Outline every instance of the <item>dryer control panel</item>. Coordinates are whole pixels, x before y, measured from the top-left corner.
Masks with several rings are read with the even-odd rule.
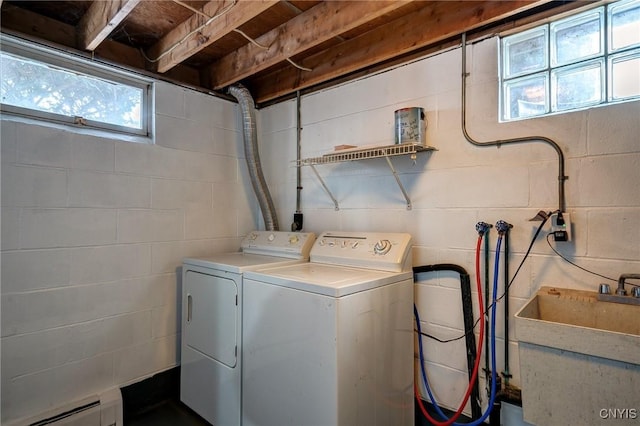
[[[409,234],[403,233],[350,232],[325,232],[318,237],[311,251],[310,258],[311,262],[322,263],[345,266],[362,267],[379,270],[396,272],[410,270],[412,266],[411,259],[412,238]]]
[[[298,259],[308,259],[309,257],[311,248],[316,238],[314,233],[309,233],[273,231],[252,231],[247,234],[241,243],[241,249],[245,253],[284,257],[288,257]]]

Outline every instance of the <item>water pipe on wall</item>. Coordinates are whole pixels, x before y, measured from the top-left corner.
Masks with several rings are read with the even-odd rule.
[[[466,127],[466,80],[467,76],[466,65],[466,33],[463,33],[461,45],[462,55],[462,86],[461,91],[462,95],[461,118],[462,132],[467,141],[472,144],[480,147],[495,146],[500,147],[501,145],[522,143],[535,142],[543,142],[553,147],[557,154],[558,158],[558,212],[565,212],[566,205],[564,183],[569,178],[565,174],[565,165],[563,152],[559,145],[551,139],[543,136],[535,136],[515,138],[482,142],[474,140],[469,134]]]
[[[239,104],[242,114],[245,157],[252,185],[260,206],[263,216],[266,230],[271,231],[275,231],[279,230],[276,211],[263,174],[258,149],[256,121],[254,107],[254,102],[249,91],[244,86],[238,84],[228,88],[229,94],[236,98]]]

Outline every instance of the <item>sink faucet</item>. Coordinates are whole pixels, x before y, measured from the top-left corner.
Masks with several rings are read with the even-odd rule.
[[[640,279],[640,274],[621,274],[618,281],[618,286],[616,290],[616,294],[619,295],[625,296],[627,293],[624,287],[625,281],[627,279]]]

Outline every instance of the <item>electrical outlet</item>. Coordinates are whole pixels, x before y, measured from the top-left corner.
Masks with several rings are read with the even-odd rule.
[[[554,241],[559,242],[567,242],[572,240],[572,234],[571,230],[572,226],[570,219],[570,213],[565,212],[561,213],[553,213],[551,217],[551,231],[554,237]]]

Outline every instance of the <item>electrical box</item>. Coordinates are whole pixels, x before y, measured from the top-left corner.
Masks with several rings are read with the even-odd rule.
[[[552,214],[551,219],[551,231],[556,242],[566,242],[571,241],[572,234],[571,230],[570,213],[564,212],[558,212]]]

